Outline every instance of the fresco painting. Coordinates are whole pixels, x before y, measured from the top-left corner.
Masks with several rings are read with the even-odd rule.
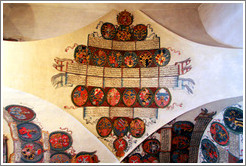
[[[124,9],[123,11],[115,11],[92,24],[95,28],[83,28],[74,35],[74,47],[69,46],[65,50],[52,51],[52,56],[40,64],[47,64],[49,80],[43,80],[46,76],[37,76],[28,90],[19,89],[39,97],[43,100],[52,104],[56,111],[50,113],[44,116],[45,112],[50,112],[49,108],[32,100],[26,104],[26,98],[13,98],[11,103],[11,93],[7,93],[3,106],[4,122],[9,125],[4,127],[9,137],[13,143],[12,152],[8,157],[10,163],[98,163],[102,162],[123,163],[220,163],[243,162],[243,136],[243,112],[241,87],[232,92],[232,90],[225,91],[220,88],[221,81],[210,82],[203,79],[216,69],[209,69],[213,64],[206,54],[201,54],[200,60],[196,55],[199,50],[203,53],[205,49],[211,51],[202,45],[197,46],[190,41],[185,41],[176,34],[172,34],[139,11],[132,13]],[[227,80],[234,79],[225,77],[219,69],[234,64],[233,58],[224,58],[222,64],[218,61],[218,65],[224,65],[215,72],[215,77]],[[233,96],[228,105],[229,98],[218,104],[211,102],[211,89],[206,87],[212,85],[219,93],[214,95],[213,102],[219,102],[224,94],[225,98]],[[211,48],[219,59],[226,50]],[[200,64],[202,59],[208,59],[206,68]],[[37,80],[46,85],[40,88],[36,88]],[[61,48],[60,44],[55,42],[53,50]],[[50,125],[58,123],[63,125],[58,128]],[[241,55],[240,51],[234,50],[227,54],[237,52]],[[13,92],[17,97],[21,92]],[[85,141],[81,142],[80,137],[84,137]],[[71,46],[71,40],[65,43]],[[87,40],[77,39],[82,36]],[[24,82],[18,87],[26,86]],[[228,86],[234,83],[228,81]],[[79,136],[76,133],[85,132]],[[188,42],[190,46],[184,47]],[[72,124],[77,124],[73,129]],[[198,77],[197,73],[202,73]],[[47,122],[49,118],[53,119]],[[35,112],[38,107],[39,111]]]

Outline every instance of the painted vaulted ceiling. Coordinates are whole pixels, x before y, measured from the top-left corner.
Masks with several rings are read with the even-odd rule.
[[[243,4],[237,3],[202,3],[152,3],[148,2],[146,3],[20,3],[7,3],[3,4],[3,35],[6,39],[11,38],[24,41],[37,40],[54,37],[72,32],[91,23],[113,9],[120,10],[128,9],[129,11],[140,10],[161,25],[173,32],[189,40],[203,44],[215,46],[228,47],[243,47]]]
[[[202,4],[11,4],[4,7],[5,28],[12,26],[12,29],[5,29],[4,34],[6,38],[15,38],[18,33],[25,42],[2,41],[2,112],[3,113],[3,133],[8,138],[6,161],[12,163],[32,162],[32,163],[72,162],[72,163],[90,162],[101,162],[101,163],[161,162],[161,163],[180,162],[185,163],[230,163],[243,162],[243,48],[231,48],[232,45],[220,43],[208,35],[206,23],[213,23],[202,19],[205,11],[209,11],[208,6]],[[176,15],[173,17],[178,18],[182,12],[191,16],[191,11],[198,14],[179,23],[166,24],[169,18],[172,23],[171,10],[175,10]],[[188,27],[194,27],[194,34],[197,33],[193,38]],[[23,16],[23,20],[32,20],[25,24],[17,18]],[[163,12],[170,16],[161,18],[158,14]],[[73,10],[73,14],[64,17],[64,13]],[[188,26],[186,21],[193,22],[196,25]],[[83,8],[84,16],[78,16]],[[40,19],[45,15],[50,19]],[[13,17],[14,12],[21,13]],[[60,9],[60,14],[53,16]],[[170,29],[163,26],[170,25]],[[236,44],[233,47],[242,47]],[[69,26],[65,28],[64,22]],[[92,9],[96,14],[92,15]],[[181,25],[184,25],[184,33]],[[21,12],[26,9],[25,14]],[[23,29],[30,28],[28,31]]]

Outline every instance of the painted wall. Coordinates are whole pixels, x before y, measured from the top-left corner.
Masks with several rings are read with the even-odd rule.
[[[208,46],[189,41],[171,32],[154,21],[140,11],[134,11],[134,25],[142,23],[146,24],[150,24],[152,29],[160,38],[160,47],[170,48],[172,56],[169,64],[173,65],[177,62],[190,58],[192,68],[188,73],[178,78],[191,78],[195,83],[192,94],[190,94],[181,87],[177,88],[169,88],[172,95],[172,102],[173,108],[160,108],[158,111],[158,118],[154,124],[148,126],[147,131],[128,151],[125,155],[127,155],[141,142],[149,135],[173,119],[182,114],[201,105],[214,101],[226,98],[243,96],[243,49],[233,49]],[[53,66],[55,57],[71,59],[74,59],[74,49],[71,48],[65,51],[68,46],[72,47],[75,43],[87,45],[88,35],[98,30],[96,27],[100,21],[116,24],[116,17],[119,11],[113,10],[112,11],[93,23],[72,33],[49,39],[36,41],[24,42],[3,42],[2,70],[3,74],[3,86],[15,89],[29,93],[49,102],[57,106],[61,112],[70,114],[75,118],[83,125],[93,134],[97,136],[95,124],[87,124],[83,116],[84,111],[83,107],[76,109],[65,109],[65,106],[73,106],[71,99],[71,93],[75,87],[70,87],[56,88],[52,86],[51,78],[59,72]],[[104,140],[100,140],[113,152],[113,147],[108,145]],[[173,105],[175,104],[182,104],[182,108]],[[150,68],[146,68],[146,73],[150,73]],[[52,129],[51,122],[46,126]],[[11,103],[11,99],[7,99],[9,100],[7,104]],[[135,68],[130,69],[134,72]],[[149,82],[155,81],[150,79]]]

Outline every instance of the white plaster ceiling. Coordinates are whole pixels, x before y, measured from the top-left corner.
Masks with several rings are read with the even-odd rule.
[[[157,3],[122,3],[123,1],[120,3],[3,3],[3,38],[14,38],[23,41],[30,41],[51,38],[75,31],[93,22],[113,9],[119,10],[120,11],[126,9],[130,12],[134,10],[140,10],[148,16],[171,31],[187,39],[198,43],[215,46],[224,47],[242,47],[242,28],[241,26],[243,21],[241,18],[242,13],[238,12],[238,15],[233,14],[232,18],[238,17],[237,24],[241,29],[231,27],[224,27],[224,30],[220,27],[219,31],[228,31],[229,28],[234,34],[227,37],[221,33],[222,35],[216,35],[219,29],[215,27],[210,27],[207,25],[216,26],[216,24],[210,24],[214,20],[212,15],[206,16],[210,13],[205,13],[208,11],[214,10],[213,5],[210,5],[198,3],[163,3],[165,2]],[[224,13],[223,17],[226,21],[231,15],[225,14],[228,10],[233,10],[229,8],[222,8],[219,12]],[[201,20],[201,14],[203,19],[203,23]]]

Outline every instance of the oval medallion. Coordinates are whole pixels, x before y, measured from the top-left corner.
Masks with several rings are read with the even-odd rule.
[[[140,137],[144,134],[145,130],[145,125],[144,121],[139,118],[134,118],[131,122],[130,124],[129,131],[133,137],[139,138]]]
[[[190,139],[188,137],[184,136],[179,135],[181,136],[176,136],[172,138],[172,147],[176,149],[184,149],[188,147],[189,147],[190,143]]]
[[[116,151],[116,156],[119,157],[123,157],[125,154],[125,152],[123,151]]]
[[[6,111],[8,111],[11,116],[15,121],[22,122],[27,122],[32,120],[35,119],[36,115],[34,111],[31,109],[27,107],[19,105],[10,105],[6,107],[5,106]]]
[[[172,131],[175,135],[185,135],[191,137],[192,132],[194,127],[194,124],[192,122],[186,121],[180,121],[176,122],[173,124]]]
[[[92,55],[92,60],[94,64],[94,65],[99,66],[104,66],[106,63],[107,56],[105,52],[103,50],[99,49],[97,49],[96,51],[95,49],[93,56]]]
[[[74,58],[76,62],[83,64],[89,64],[90,59],[91,55],[91,51],[90,50],[87,46],[82,45],[78,45],[75,49],[74,54]]]
[[[114,106],[118,105],[121,98],[121,96],[119,90],[118,90],[115,88],[110,88],[107,93],[107,102],[110,106]]]
[[[119,137],[122,137],[126,135],[128,131],[129,127],[129,125],[126,119],[124,118],[116,118],[118,119],[114,120],[113,126],[114,134]]]
[[[144,51],[139,54],[140,64],[142,67],[149,67],[151,65],[152,61],[152,56],[151,52],[147,51]]]
[[[170,54],[169,50],[165,48],[163,48],[158,50],[155,52],[155,56],[154,60],[155,58],[155,63],[159,66],[166,66],[169,62],[171,57]]]
[[[133,18],[132,14],[125,10],[121,12],[117,15],[117,21],[119,25],[123,25],[128,26],[132,24],[133,22]]]
[[[140,105],[144,107],[147,107],[151,105],[153,101],[153,95],[152,91],[148,88],[143,88],[139,91],[138,96],[138,100]]]
[[[125,105],[129,107],[134,105],[136,101],[137,95],[136,96],[136,91],[133,89],[126,89],[123,93],[123,102]]]
[[[126,140],[122,138],[117,138],[113,143],[113,145],[116,151],[123,151],[127,148],[127,144],[128,145]]]
[[[146,153],[153,154],[157,154],[160,150],[160,144],[159,140],[155,139],[147,139],[149,140],[145,140],[142,145],[143,149]]]
[[[212,163],[216,163],[218,161],[219,157],[219,153],[217,148],[211,141],[207,139],[203,139],[201,142],[201,149],[203,156],[207,162]]]
[[[145,40],[147,36],[147,26],[146,26],[142,24],[139,24],[135,26],[134,25],[133,32],[134,37],[133,35],[134,40],[139,40],[137,41]]]
[[[124,65],[129,68],[135,67],[137,65],[138,61],[138,59],[136,53],[132,52],[125,52],[124,57]]]
[[[123,57],[122,57],[121,53],[116,51],[112,51],[112,53],[111,51],[108,57],[108,62],[110,66],[116,68],[121,66]]]
[[[86,103],[88,99],[88,92],[85,86],[80,85],[76,86],[72,92],[71,98],[72,96],[72,102],[73,102],[75,106],[80,107],[86,104]]]
[[[103,117],[99,119],[96,126],[97,133],[102,137],[106,137],[111,133],[112,129],[112,123],[110,119],[106,117]]]
[[[81,152],[77,154],[76,157],[76,163],[92,163],[97,162],[97,157],[94,153],[93,151],[92,153],[86,152]]]
[[[158,88],[155,93],[155,95],[154,99],[157,106],[161,108],[165,108],[166,107],[170,104],[171,100],[171,95],[168,89],[166,88]]]
[[[115,26],[111,23],[105,22],[107,23],[104,23],[101,27],[101,33],[104,39],[110,40],[114,39],[115,35],[116,35],[116,31]]]
[[[50,133],[49,137],[49,141],[51,149],[57,151],[64,151],[68,149],[72,144],[72,137],[68,133],[61,131],[57,131]]]
[[[171,159],[173,163],[187,163],[189,158],[189,151],[187,150],[176,150],[172,152]]]
[[[70,157],[67,153],[61,152],[60,153],[56,153],[51,155],[50,159],[50,163],[70,163]]]
[[[143,156],[142,161],[143,159],[143,163],[159,163],[159,162],[158,158],[149,154],[145,154],[147,155]]]
[[[41,130],[39,126],[33,123],[27,122],[29,123],[22,123],[18,125],[17,124],[18,135],[21,140],[28,142],[30,142],[38,140],[41,138]]]
[[[141,160],[142,156],[138,153],[134,153],[136,154],[131,155],[128,160],[128,163],[140,163],[143,161]]]
[[[100,106],[104,101],[105,99],[105,94],[102,88],[98,87],[95,87],[97,88],[93,88],[90,92],[90,96],[89,97],[92,104],[96,106]]]
[[[229,142],[229,134],[225,127],[220,123],[216,122],[213,122],[210,127],[210,131],[211,135],[215,142],[223,146],[227,145]]]
[[[235,133],[240,134],[244,133],[243,132],[243,111],[240,109],[236,107],[230,107],[226,109],[223,116],[224,122],[227,128],[228,128]]]
[[[21,150],[21,158],[24,162],[33,163],[39,162],[43,157],[43,149],[41,144],[33,142],[29,143],[26,143],[22,145]]]
[[[120,25],[117,29],[116,40],[123,41],[130,41],[132,38],[133,29],[129,26]]]

